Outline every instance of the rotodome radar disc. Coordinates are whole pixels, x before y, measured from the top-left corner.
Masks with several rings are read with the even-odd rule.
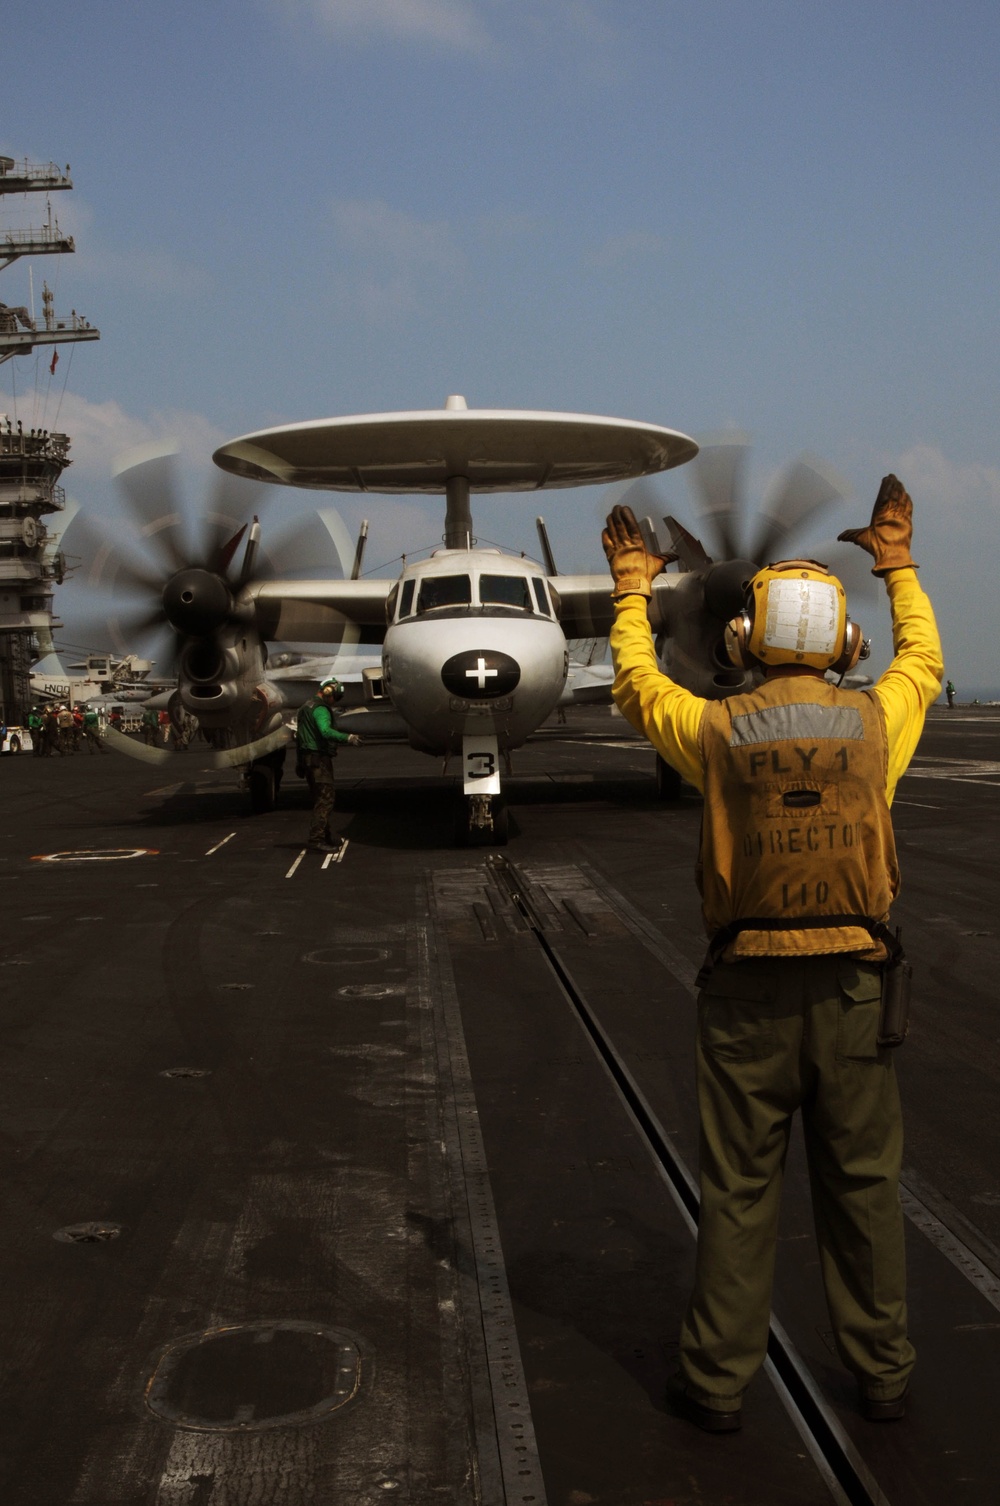
[[[466,477],[473,492],[516,491],[605,484],[673,468],[693,458],[699,452],[696,442],[684,434],[657,425],[591,415],[513,410],[468,410],[463,399],[453,397],[444,409],[330,418],[268,429],[235,439],[215,452],[213,459],[221,468],[245,477],[303,487],[383,493],[445,492],[449,478]]]

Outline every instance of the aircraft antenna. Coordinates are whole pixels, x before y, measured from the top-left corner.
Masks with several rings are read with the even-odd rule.
[[[556,576],[558,573],[545,522],[543,517],[539,516],[536,520],[536,526],[546,570],[549,576]]]
[[[350,579],[357,580],[360,576],[362,564],[367,542],[369,527],[369,519],[364,519],[361,524],[358,537],[353,565]]]

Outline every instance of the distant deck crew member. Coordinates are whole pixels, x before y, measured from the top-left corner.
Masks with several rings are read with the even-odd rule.
[[[59,729],[57,716],[58,710],[57,705],[49,704],[42,713],[42,736],[43,756],[50,757],[57,751],[61,752],[59,740]]]
[[[822,1275],[838,1354],[858,1382],[862,1414],[872,1422],[900,1419],[915,1355],[907,1334],[903,1217],[899,1199],[902,1122],[893,1058],[879,1021],[883,974],[900,949],[885,924],[900,884],[889,807],[917,745],[927,709],[940,692],[943,663],[935,619],[911,558],[912,503],[901,483],[891,474],[882,481],[869,526],[840,535],[870,552],[890,598],[895,658],[868,691],[842,690],[824,676],[853,668],[863,643],[839,582],[812,561],[787,561],[762,569],[748,582],[745,611],[728,625],[726,643],[734,662],[763,673],[758,688],[722,701],[704,701],[671,681],[658,667],[646,611],[651,581],[665,561],[648,553],[631,510],[615,507],[602,538],[615,582],[614,699],[626,717],[705,798],[698,874],[710,953],[699,979],[697,1058],[701,1201],[694,1289],[682,1323],[676,1403],[689,1420],[712,1432],[739,1428],[743,1393],[765,1358],[782,1178],[792,1116],[801,1109]]]
[[[354,734],[346,734],[337,729],[332,719],[331,708],[344,694],[343,686],[334,677],[321,683],[316,695],[302,706],[297,717],[297,772],[306,778],[313,802],[313,808],[308,840],[310,849],[326,852],[334,852],[329,827],[329,819],[334,807],[335,796],[333,759],[341,745],[360,746],[361,738]]]
[[[141,732],[144,743],[148,746],[153,746],[158,742],[160,724],[158,713],[147,706],[143,708],[141,715]]]
[[[60,706],[56,719],[59,751],[63,754],[69,754],[75,752],[75,722],[73,714],[68,705]]]
[[[948,707],[953,708],[955,701],[956,689],[952,681],[948,679],[945,688]]]
[[[32,741],[32,749],[34,757],[41,757],[43,753],[43,732],[44,726],[43,719],[38,707],[32,707],[28,717],[28,727]]]
[[[97,711],[88,705],[83,711],[83,734],[87,744],[88,752],[92,755],[96,752],[107,753],[108,749],[101,739],[99,729],[99,717]]]

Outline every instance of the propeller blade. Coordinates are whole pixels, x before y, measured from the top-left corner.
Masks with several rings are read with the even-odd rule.
[[[245,526],[248,517],[257,516],[273,494],[273,489],[219,470],[213,477],[208,504],[198,518],[199,539],[192,556],[186,563],[196,563],[207,569],[225,573],[233,555],[225,556],[235,532]]]
[[[142,616],[136,614],[132,616],[111,615],[106,620],[105,635],[111,642],[114,651],[120,658],[137,652],[155,663],[157,680],[176,678],[180,647],[177,635],[167,622],[162,612],[150,612]]]
[[[317,510],[317,516],[329,536],[338,559],[342,578],[349,578],[355,551],[354,542],[339,511],[333,507],[325,507]]]
[[[139,742],[109,726],[102,734],[108,746],[115,751],[138,760],[156,764],[170,761],[174,756],[172,749],[150,746]]]
[[[749,436],[742,432],[728,431],[699,437],[700,452],[686,469],[694,490],[701,517],[710,527],[718,544],[718,558],[726,560],[742,553],[738,540],[740,515],[742,511],[743,477],[749,450]]]
[[[797,532],[818,515],[843,501],[850,491],[850,485],[822,461],[812,456],[801,456],[787,469],[763,506],[754,542],[749,552],[751,557],[762,565],[772,562],[785,553],[785,541],[793,531]]]
[[[211,759],[214,768],[224,768],[240,766],[286,745],[291,737],[290,729],[284,725],[268,735],[251,743],[217,751]]]
[[[121,541],[113,536],[107,527],[79,511],[61,538],[61,548],[69,566],[75,571],[78,582],[93,590],[121,592],[159,596],[163,583],[161,574],[122,548]]]
[[[43,558],[48,562],[52,561],[61,548],[70,525],[76,517],[80,509],[80,504],[69,497],[66,501],[63,510],[56,520],[46,525],[46,538],[43,550]]]
[[[213,474],[208,512],[240,520],[255,515],[259,517],[274,495],[276,488],[217,469]]]
[[[663,505],[663,496],[655,480],[647,475],[625,484],[621,494],[608,503],[607,513],[616,505],[627,506],[631,509],[637,518],[650,513],[654,514],[659,513]],[[619,488],[608,488],[608,495],[611,491]]]
[[[809,555],[824,563],[843,585],[847,594],[849,613],[853,613],[853,605],[859,601],[869,605],[879,600],[883,593],[880,581],[871,574],[872,558],[863,550],[856,546],[833,540],[809,549]]]
[[[278,577],[305,578],[332,574],[338,571],[345,579],[349,574],[354,555],[354,545],[338,512],[331,508],[317,511],[288,525],[262,548],[263,562],[259,555],[255,574],[260,578],[271,579]]]
[[[188,552],[184,545],[183,518],[176,481],[176,453],[153,446],[124,455],[113,471],[126,509],[140,538],[147,541],[163,567],[171,573],[191,563]]]

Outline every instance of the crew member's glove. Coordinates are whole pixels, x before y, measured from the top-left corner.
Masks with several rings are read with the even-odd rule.
[[[838,535],[839,541],[855,543],[872,555],[875,561],[872,574],[883,577],[890,570],[907,567],[918,568],[910,553],[912,538],[912,501],[902,484],[895,475],[889,474],[882,481],[870,523],[866,528],[846,530]]]
[[[629,594],[639,594],[648,598],[651,594],[651,582],[675,556],[665,557],[648,552],[639,525],[631,508],[619,505],[614,508],[607,519],[607,525],[602,534],[602,543],[614,581],[612,596],[615,600]]]
[[[362,745],[362,740],[360,736],[356,734],[349,734],[348,740],[349,745],[357,747]]]

